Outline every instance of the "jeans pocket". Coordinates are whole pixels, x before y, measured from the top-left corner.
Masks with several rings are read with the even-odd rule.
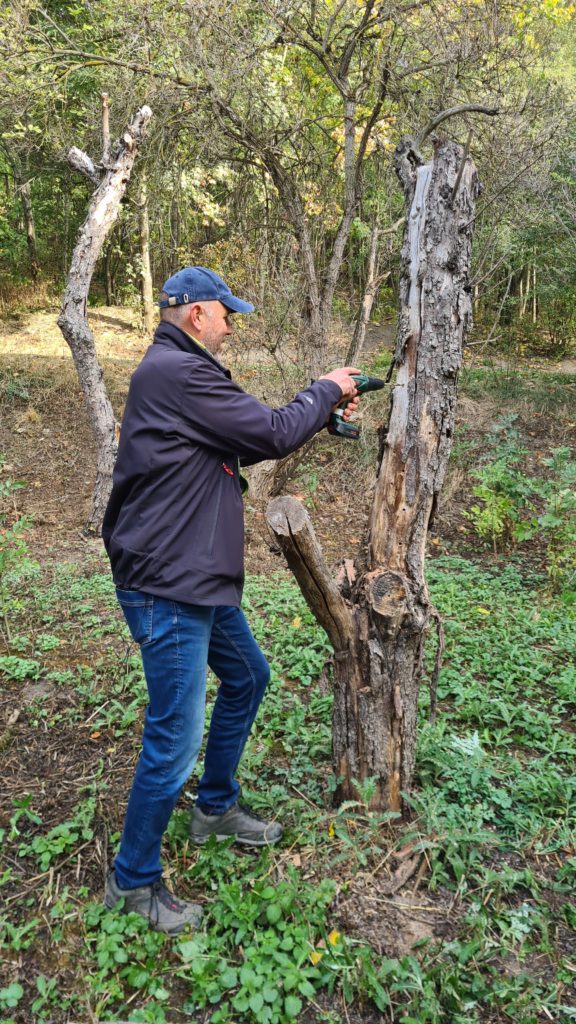
[[[137,591],[128,591],[117,588],[116,593],[133,640],[141,646],[152,641],[154,599],[152,595]]]

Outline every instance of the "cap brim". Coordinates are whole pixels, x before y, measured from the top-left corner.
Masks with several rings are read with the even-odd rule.
[[[252,304],[244,301],[231,294],[226,296],[225,301],[224,299],[220,300],[227,308],[234,312],[247,314],[253,312],[255,308]]]

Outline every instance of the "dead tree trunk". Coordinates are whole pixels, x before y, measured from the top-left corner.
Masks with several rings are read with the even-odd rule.
[[[340,779],[338,799],[356,798],[358,781],[374,778],[373,808],[403,811],[402,793],[410,792],[415,761],[417,700],[423,669],[424,644],[432,621],[439,620],[430,602],[424,572],[426,536],[442,484],[452,444],[458,376],[463,344],[471,319],[469,272],[477,182],[475,167],[463,149],[450,141],[437,145],[431,163],[424,164],[412,140],[406,138],[397,149],[395,163],[406,195],[407,216],[402,255],[401,306],[395,358],[396,374],[388,431],[384,437],[369,526],[366,564],[358,570],[347,560],[338,583],[330,577],[305,509],[293,498],[278,498],[268,506],[268,520],[314,614],[327,631],[334,648],[333,754],[335,771]]]
[[[67,156],[71,165],[89,177],[97,186],[92,198],[86,219],[80,230],[72,259],[58,324],[71,350],[97,444],[97,472],[90,518],[87,526],[91,531],[99,528],[109,495],[117,445],[115,417],[104,385],[102,371],[97,358],[94,340],[87,318],[88,293],[94,269],[104,243],[117,218],[120,206],[137,154],[137,148],[151,116],[151,110],[144,105],[136,114],[109,159],[97,165],[84,153],[74,148]],[[103,127],[104,155],[108,151],[107,120],[107,96],[103,101]]]

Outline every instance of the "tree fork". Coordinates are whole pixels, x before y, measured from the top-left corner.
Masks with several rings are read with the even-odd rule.
[[[349,568],[339,585],[330,577],[305,510],[293,499],[278,499],[269,505],[267,517],[313,613],[326,630],[334,647],[333,759],[339,782],[337,799],[357,798],[357,782],[373,778],[372,808],[405,811],[404,795],[410,792],[414,772],[418,694],[422,677],[425,641],[432,621],[439,625],[439,656],[443,638],[438,616],[430,601],[423,570],[427,533],[441,489],[453,440],[457,384],[465,337],[471,322],[469,274],[477,180],[475,166],[462,146],[437,140],[431,163],[424,163],[412,139],[403,139],[397,149],[394,162],[405,192],[407,215],[402,253],[401,304],[394,362],[396,370],[388,429],[384,437],[369,524],[367,565],[359,576]]]

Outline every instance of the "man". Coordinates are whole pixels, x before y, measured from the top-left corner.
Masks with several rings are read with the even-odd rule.
[[[348,417],[358,405],[351,367],[340,368],[317,380],[277,411],[264,405],[237,385],[216,357],[232,328],[232,314],[253,312],[253,306],[236,297],[218,275],[204,267],[186,267],[166,281],[160,302],[161,320],[153,342],[132,377],[103,532],[119,600],[134,640],[139,644],[149,693],[142,748],[131,790],[120,849],[107,881],[105,903],[110,908],[123,898],[123,910],[139,912],[156,928],[173,935],[200,921],[201,907],[175,898],[162,881],[160,842],[182,787],[192,770],[202,742],[207,664],[221,682],[211,718],[204,767],[191,820],[191,839],[201,845],[212,835],[252,846],[275,844],[283,834],[279,823],[263,821],[237,801],[241,791],[234,775],[269,678],[269,667],[253,636],[240,607],[243,581],[243,512],[239,466],[289,454],[323,428],[334,405],[349,397]]]

